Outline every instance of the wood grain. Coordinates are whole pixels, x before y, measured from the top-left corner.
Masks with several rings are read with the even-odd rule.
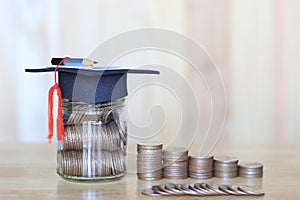
[[[256,179],[237,178],[224,180],[225,179],[214,178],[207,180],[201,180],[187,179],[178,181],[174,181],[165,179],[153,182],[137,180],[136,175],[132,173],[128,173],[122,180],[108,183],[87,184],[67,182],[59,177],[56,173],[56,144],[0,144],[0,199],[28,199],[32,200],[37,199],[142,199],[165,199],[169,197],[148,197],[141,194],[141,190],[152,185],[169,182],[186,183],[188,182],[193,183],[207,181],[207,182],[240,184],[256,186],[264,190],[266,194],[261,197],[201,197],[201,199],[275,199],[296,199],[300,197],[300,147],[296,145],[281,144],[261,145],[248,144],[226,145],[217,145],[212,154],[217,155],[230,155],[239,157],[241,161],[256,161],[264,164],[264,177]],[[195,199],[195,197],[180,196],[175,199]],[[129,162],[135,162],[135,160],[129,160]]]

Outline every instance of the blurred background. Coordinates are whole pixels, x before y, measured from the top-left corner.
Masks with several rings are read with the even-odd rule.
[[[53,0],[49,1],[29,0],[1,0],[0,14],[1,26],[0,38],[1,42],[0,53],[1,58],[0,101],[0,142],[47,142],[47,95],[49,87],[53,84],[53,74],[47,74],[33,75],[24,73],[25,68],[41,66],[49,64],[51,57],[62,57],[66,55],[74,57],[87,57],[98,45],[116,35],[128,31],[145,27],[167,29],[185,35],[203,47],[217,67],[223,78],[227,101],[226,107],[227,112],[224,129],[219,142],[255,142],[259,143],[282,142],[300,142],[300,107],[298,102],[300,98],[300,84],[298,80],[300,73],[300,1],[296,0],[190,0],[186,1],[160,0],[121,1],[113,0]],[[169,100],[164,96],[151,91],[151,95],[144,91],[142,99],[155,94],[160,101],[168,104]],[[186,79],[194,75],[182,65],[182,70]],[[130,107],[131,116],[139,115],[141,110]],[[176,124],[176,112],[165,117],[174,118]],[[144,104],[136,102],[142,108]],[[204,119],[207,114],[202,112]],[[132,63],[136,64],[133,58]],[[168,136],[163,139],[168,140]]]

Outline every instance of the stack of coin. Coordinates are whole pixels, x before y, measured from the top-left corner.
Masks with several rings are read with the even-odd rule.
[[[165,178],[176,179],[183,179],[188,177],[188,149],[179,147],[172,147],[164,149],[163,156],[163,163],[164,167],[163,172]]]
[[[220,178],[233,178],[238,176],[238,158],[226,156],[222,156],[220,157],[215,157],[214,160],[214,176]]]
[[[251,162],[244,162],[239,164],[239,175],[240,177],[251,178],[258,178],[263,176],[263,165],[261,163]]]
[[[189,171],[189,176],[190,178],[199,179],[205,179],[212,178],[213,176],[213,156],[189,156],[189,163],[188,167]]]
[[[137,144],[137,175],[139,179],[144,180],[150,180],[148,181],[154,180],[158,180],[162,179],[162,149],[163,145],[161,144],[153,144],[147,143],[149,144]]]

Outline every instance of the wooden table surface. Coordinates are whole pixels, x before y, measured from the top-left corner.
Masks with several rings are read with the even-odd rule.
[[[116,199],[172,199],[175,197],[149,197],[141,194],[141,190],[152,185],[174,181],[165,179],[153,182],[137,180],[136,175],[132,173],[128,173],[124,178],[118,181],[108,183],[86,184],[69,182],[62,179],[56,174],[56,144],[0,144],[0,199],[28,199],[32,200],[37,199]],[[256,186],[264,190],[265,195],[261,197],[236,197],[232,196],[214,197],[204,197],[182,196],[176,197],[176,199],[208,199],[212,200],[217,199],[274,199],[300,199],[300,145],[282,144],[260,145],[251,144],[223,145],[218,144],[212,153],[214,155],[230,155],[237,156],[242,161],[256,161],[264,164],[264,177],[255,179],[237,178],[224,180],[219,178],[213,178],[204,181],[218,183],[228,183],[249,185]],[[176,182],[179,183],[196,183],[204,180],[185,179]],[[135,160],[129,160],[129,162],[135,162]]]

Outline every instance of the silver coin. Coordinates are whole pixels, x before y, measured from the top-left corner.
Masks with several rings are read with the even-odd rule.
[[[251,169],[241,168],[239,168],[239,171],[242,172],[255,172],[259,173],[257,172],[262,173],[263,172],[262,168],[254,169],[249,168]]]
[[[212,190],[221,195],[226,195],[229,193],[223,192],[223,191],[219,189],[219,185],[218,184],[210,183],[206,183],[206,187]]]
[[[189,157],[190,159],[199,160],[213,160],[214,156],[210,155],[204,156],[194,156],[190,155]]]
[[[214,161],[218,163],[218,162],[223,163],[237,163],[239,161],[238,158],[230,156],[216,156],[218,157],[214,157]]]
[[[161,177],[138,177],[139,180],[150,181],[155,181],[160,180],[163,178]]]
[[[238,169],[238,167],[237,163],[230,163],[232,164],[224,163],[216,163],[215,161],[214,166],[215,170],[216,169],[220,168],[218,169],[225,169],[223,168],[228,169],[234,168],[232,169]]]
[[[182,193],[178,193],[172,190],[170,190],[166,188],[166,184],[160,184],[159,187],[160,190],[173,195],[179,195]]]
[[[203,189],[198,189],[197,186],[196,188],[194,184],[189,184],[189,188],[193,190],[198,193],[199,196],[207,196],[210,194],[206,191],[201,190]]]
[[[162,178],[162,174],[158,173],[157,174],[151,173],[139,173],[136,175],[140,178]]]
[[[211,174],[197,174],[189,173],[189,177],[195,179],[208,179],[213,177],[213,176],[212,172]]]
[[[178,194],[176,195],[181,195],[186,194],[184,193],[180,190],[176,189],[175,185],[176,187],[176,184],[171,183],[167,183],[166,185],[165,183],[165,188],[170,191],[173,191],[171,192]]]
[[[194,188],[200,192],[200,191],[206,194],[206,195],[210,195],[210,191],[206,190],[208,189],[202,188],[201,183],[195,183],[194,186]]]
[[[241,174],[238,176],[245,178],[259,178],[263,177],[263,174]]]
[[[175,188],[181,191],[186,194],[191,195],[200,195],[195,191],[190,189],[188,185],[177,184],[176,183]]]
[[[206,173],[212,173],[213,172],[212,168],[210,169],[198,169],[190,168],[191,167],[188,168],[190,172],[195,173],[205,174]]]
[[[201,188],[202,188],[210,193],[210,195],[220,195],[220,193],[216,192],[216,191],[209,188],[206,183],[200,183]]]
[[[228,185],[219,185],[219,189],[226,193],[233,195],[238,195],[238,193],[230,189]]]
[[[217,172],[215,170],[214,175],[215,177],[220,178],[234,178],[238,176],[238,172],[237,171],[235,172],[231,172],[225,173],[227,172],[221,172],[223,173]]]
[[[236,195],[249,195],[249,194],[244,192],[239,189],[237,185],[228,185],[228,189],[229,189],[235,192],[236,193],[238,194]]]
[[[243,162],[239,164],[239,166],[240,168],[253,169],[263,168],[263,164],[255,162]]]
[[[167,179],[175,180],[176,179],[185,179],[189,177],[187,175],[179,176],[175,176],[171,175],[173,176],[168,176],[164,175],[163,177]]]
[[[251,195],[259,195],[257,196],[261,195],[264,195],[264,192],[256,188],[248,186],[238,186],[238,189],[241,191]]]
[[[168,147],[164,149],[165,154],[166,153],[175,154],[183,152],[187,152],[189,150],[183,147]]]
[[[172,194],[168,192],[166,192],[162,190],[161,191],[159,185],[154,185],[153,187],[152,185],[152,190],[155,192],[165,196],[171,196]]]
[[[239,174],[252,175],[259,175],[263,173],[260,171],[239,171]]]
[[[153,190],[151,188],[147,188],[142,190],[142,194],[150,196],[155,196],[156,197],[163,196],[161,194],[157,193]]]
[[[155,143],[154,144],[148,143],[138,143],[137,146],[137,150],[161,150],[163,148],[163,144],[159,144]]]

